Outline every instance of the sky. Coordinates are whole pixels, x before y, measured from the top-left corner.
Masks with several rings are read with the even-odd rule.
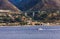
[[[25,11],[29,9],[35,5],[35,4],[39,2],[38,0],[9,0],[10,2],[14,4],[17,8],[23,11]]]

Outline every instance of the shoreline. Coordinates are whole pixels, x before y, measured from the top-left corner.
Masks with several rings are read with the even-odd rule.
[[[60,26],[60,23],[41,23],[38,25],[21,25],[18,23],[0,23],[0,26]]]

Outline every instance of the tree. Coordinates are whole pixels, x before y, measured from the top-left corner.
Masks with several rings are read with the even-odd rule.
[[[18,22],[21,22],[21,18],[19,17],[14,19]]]

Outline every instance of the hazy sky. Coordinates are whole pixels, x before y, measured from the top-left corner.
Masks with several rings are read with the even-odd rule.
[[[27,10],[33,6],[37,3],[38,3],[38,0],[10,0],[11,4],[12,3],[21,10],[23,10],[23,11]]]

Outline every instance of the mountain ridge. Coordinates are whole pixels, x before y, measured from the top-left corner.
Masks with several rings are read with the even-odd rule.
[[[56,5],[56,3],[55,2],[50,0],[51,1],[47,0],[49,1],[45,0],[47,1],[43,0],[44,2],[45,3],[41,2],[44,4],[40,5],[40,2],[35,5],[35,6],[30,9],[31,10],[33,11],[38,10],[45,10],[52,9],[50,10],[55,9],[59,9],[60,7]]]

